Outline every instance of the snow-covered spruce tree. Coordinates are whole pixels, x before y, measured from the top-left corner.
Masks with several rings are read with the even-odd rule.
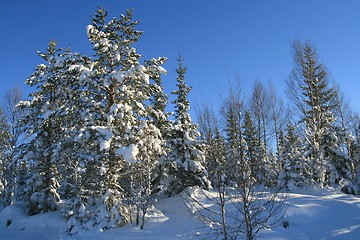
[[[30,167],[31,175],[27,181],[27,185],[24,190],[22,199],[24,199],[27,206],[27,210],[30,215],[57,209],[57,203],[61,200],[57,190],[59,187],[56,161],[57,157],[55,151],[59,142],[61,142],[61,120],[57,114],[57,108],[63,104],[57,96],[61,91],[62,68],[57,66],[56,57],[60,50],[56,48],[56,41],[50,41],[46,53],[39,52],[39,56],[45,60],[46,64],[41,64],[37,67],[35,72],[26,80],[26,84],[32,87],[36,87],[36,91],[30,94],[32,101],[24,101],[19,104],[20,108],[26,113],[21,123],[24,129],[29,136],[29,141],[25,143],[20,147],[19,158],[19,162],[25,161]]]
[[[318,61],[316,52],[313,46],[309,43],[302,44],[298,42],[294,44],[294,68],[291,76],[288,81],[288,89],[289,95],[294,105],[297,109],[300,118],[300,122],[304,123],[305,132],[304,137],[308,149],[305,157],[311,160],[311,164],[312,180],[323,186],[330,185],[339,181],[340,175],[337,169],[337,163],[333,153],[338,150],[333,148],[337,146],[337,132],[334,132],[334,123],[336,119],[333,113],[335,109],[334,101],[336,94],[334,89],[329,82],[329,78],[325,69]]]
[[[51,40],[47,53],[39,53],[42,58],[47,59],[47,65],[39,65],[37,70],[26,82],[31,86],[35,86],[38,90],[32,93],[33,100],[20,102],[19,107],[25,114],[21,126],[27,135],[29,140],[19,145],[16,160],[18,161],[17,166],[17,175],[16,184],[17,200],[27,203],[33,207],[31,215],[44,210],[39,203],[38,207],[36,202],[44,200],[43,196],[49,191],[48,201],[52,210],[54,210],[59,197],[65,200],[74,196],[78,196],[81,187],[78,183],[80,178],[77,172],[79,169],[78,153],[80,152],[76,144],[73,140],[77,129],[81,128],[81,121],[79,109],[82,105],[77,103],[79,103],[81,88],[78,84],[80,79],[78,75],[74,75],[72,70],[74,63],[79,64],[82,58],[79,54],[70,52],[70,50],[62,51],[56,48],[56,42]],[[42,178],[49,182],[49,187],[40,184]],[[47,152],[43,160],[39,156],[43,150]],[[45,144],[38,146],[42,141]],[[40,190],[44,187],[49,190]],[[51,178],[47,179],[49,173]]]
[[[354,128],[355,138],[351,145],[351,150],[353,154],[355,162],[355,174],[353,182],[354,182],[354,186],[352,190],[348,189],[349,190],[356,194],[359,194],[360,192],[360,123],[359,121],[360,119],[357,117],[354,124],[355,124]]]
[[[161,75],[158,73],[166,73],[166,70],[161,67],[165,60],[166,59],[162,58],[152,59],[149,61],[145,61],[144,65],[149,68],[152,73],[152,77],[153,81],[150,85],[151,91],[151,97],[149,101],[148,110],[148,120],[153,122],[153,123],[160,131],[163,141],[164,139],[163,146],[164,153],[160,157],[160,161],[157,167],[154,171],[153,189],[153,193],[161,193],[164,187],[162,181],[167,181],[165,175],[163,162],[166,158],[166,154],[169,150],[169,147],[166,141],[171,133],[172,122],[169,118],[171,113],[167,112],[166,108],[168,105],[168,95],[164,93],[163,85]]]
[[[163,85],[161,75],[168,73],[162,66],[165,62],[167,58],[160,58],[156,59],[152,59],[144,62],[145,67],[151,72],[151,77],[153,81],[150,84],[151,97],[149,101],[150,101],[149,108],[150,119],[152,120],[156,127],[160,129],[162,135],[167,135],[171,126],[171,122],[169,120],[170,113],[165,110],[168,105],[168,95],[164,93]]]
[[[345,97],[339,86],[337,86],[336,91],[336,108],[335,115],[337,119],[335,123],[335,129],[337,132],[338,147],[335,156],[337,159],[337,163],[338,169],[343,177],[344,178],[340,183],[343,191],[347,193],[356,193],[358,188],[356,182],[356,164],[357,166],[356,152],[351,148],[356,141],[356,131],[353,130],[353,126],[357,124],[357,119],[354,114],[348,103],[345,99]]]
[[[88,36],[96,55],[87,66],[75,65],[71,68],[80,73],[83,78],[81,102],[83,109],[80,113],[84,126],[78,130],[76,141],[79,148],[80,173],[83,191],[81,198],[76,200],[73,206],[69,201],[67,216],[69,233],[75,233],[79,225],[86,228],[99,227],[105,229],[123,225],[130,219],[128,201],[134,201],[135,195],[140,191],[143,207],[151,194],[153,170],[158,163],[159,155],[163,153],[161,133],[155,125],[155,120],[150,116],[159,114],[149,103],[152,96],[152,90],[157,87],[153,79],[157,79],[166,72],[161,66],[165,62],[164,58],[154,59],[147,61],[142,66],[139,62],[141,56],[132,45],[139,39],[141,33],[135,29],[139,21],[132,21],[132,13],[129,9],[126,14],[106,22],[107,12],[99,8],[92,18],[92,24],[87,27]]]
[[[78,53],[74,53],[69,50],[55,56],[56,65],[62,69],[61,84],[63,91],[59,91],[56,101],[61,102],[54,113],[61,122],[61,140],[55,146],[53,152],[53,157],[58,173],[58,180],[60,184],[58,191],[64,203],[64,207],[62,210],[70,227],[66,230],[72,229],[74,233],[78,228],[74,228],[76,220],[71,217],[81,215],[81,220],[77,219],[82,223],[88,223],[90,218],[86,211],[84,202],[91,202],[101,186],[97,169],[97,165],[85,165],[90,162],[95,164],[97,157],[95,147],[97,138],[91,136],[90,131],[96,131],[93,129],[86,129],[88,123],[93,123],[92,120],[96,119],[96,112],[92,112],[93,108],[91,108],[94,99],[90,97],[89,83],[87,80],[93,68],[93,64],[90,58],[83,56]],[[95,171],[91,176],[91,170]],[[84,175],[85,171],[88,175]]]
[[[343,191],[347,193],[360,194],[360,118],[357,112],[352,115],[352,120],[350,126],[351,132],[353,133],[354,137],[350,143],[351,158],[353,159],[355,171],[354,176],[351,182],[346,183],[346,182],[342,183],[343,187]]]
[[[144,98],[141,103],[141,99],[137,99],[134,105],[139,106],[143,105],[140,110],[135,110],[138,114],[138,120],[133,139],[135,140],[139,152],[136,158],[136,162],[130,165],[128,170],[130,174],[126,179],[130,184],[129,193],[131,203],[136,206],[136,223],[140,225],[141,230],[144,226],[146,213],[149,207],[154,204],[158,192],[162,187],[160,182],[161,170],[161,164],[162,156],[166,155],[163,138],[168,135],[170,124],[168,120],[168,115],[165,111],[167,103],[167,95],[163,93],[161,77],[166,71],[161,66],[165,61],[164,57],[145,61],[146,72],[152,81],[138,89],[137,92],[144,91]],[[140,223],[140,214],[142,218]],[[128,150],[125,150],[125,155]]]
[[[165,191],[169,194],[180,192],[189,186],[199,186],[203,188],[209,188],[211,184],[207,177],[207,174],[203,166],[204,158],[204,147],[199,138],[199,133],[197,129],[197,125],[192,122],[189,112],[190,106],[188,98],[188,94],[191,89],[191,87],[186,86],[185,75],[187,69],[183,64],[183,60],[180,56],[178,59],[177,78],[177,87],[179,88],[171,93],[177,96],[173,102],[175,105],[175,120],[170,134],[167,139],[170,151],[164,161],[165,169],[165,176],[169,178]]]
[[[308,167],[307,168],[308,163],[306,158],[304,158],[303,151],[302,142],[300,138],[297,134],[293,125],[289,122],[286,127],[285,132],[281,134],[281,145],[282,149],[281,162],[281,170],[279,175],[279,179],[278,183],[279,187],[291,190],[295,187],[302,187],[309,184],[309,181],[311,177]]]

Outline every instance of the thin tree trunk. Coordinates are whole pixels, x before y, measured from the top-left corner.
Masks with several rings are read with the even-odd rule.
[[[143,229],[144,227],[145,222],[145,218],[147,210],[147,208],[145,207],[143,208],[142,209],[142,223],[140,227],[140,229]]]
[[[140,215],[140,210],[139,206],[136,206],[136,225],[139,225]]]
[[[219,183],[218,187],[218,191],[220,200],[221,214],[222,220],[223,234],[224,240],[227,240],[227,232],[225,207],[225,191],[224,187],[225,187],[223,182],[221,178],[222,178],[220,171],[218,171],[218,183]]]

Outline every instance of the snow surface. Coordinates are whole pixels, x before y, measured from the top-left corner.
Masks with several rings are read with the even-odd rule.
[[[149,213],[143,231],[133,224],[121,228],[104,231],[81,231],[75,235],[71,236],[63,232],[65,224],[61,217],[59,211],[28,217],[22,206],[14,205],[9,207],[0,212],[0,239],[27,239],[31,240],[54,239],[84,239],[88,240],[97,239],[132,239],[136,240],[147,239],[167,240],[172,239],[193,239],[203,226],[192,214],[187,206],[188,198],[183,194],[159,201]],[[299,239],[360,239],[360,196],[346,195],[335,190],[323,190],[298,190],[288,195],[286,215],[284,220],[289,222],[289,227],[285,228],[281,226],[261,233],[258,239],[274,240]],[[207,201],[199,192],[193,192],[199,201]],[[194,239],[209,239],[204,235],[200,235]],[[209,192],[209,196],[215,196],[216,192]]]

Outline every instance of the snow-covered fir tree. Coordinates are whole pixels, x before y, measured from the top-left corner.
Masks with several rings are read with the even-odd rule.
[[[300,121],[304,123],[305,129],[305,133],[304,137],[307,147],[306,157],[311,160],[312,168],[312,179],[316,182],[323,186],[332,184],[338,182],[340,175],[336,168],[336,159],[331,152],[337,151],[333,148],[337,146],[337,134],[334,130],[334,123],[336,119],[333,112],[335,108],[334,101],[336,94],[335,89],[329,84],[329,77],[325,69],[318,61],[316,52],[313,46],[308,42],[304,44],[299,43],[295,44],[294,51],[295,66],[288,83],[290,95],[295,105],[300,113]]]
[[[63,104],[62,99],[58,97],[62,87],[61,83],[62,77],[62,68],[57,65],[56,57],[60,51],[57,47],[55,41],[50,41],[46,53],[39,52],[39,56],[45,60],[46,64],[39,64],[35,72],[25,81],[29,86],[38,88],[35,92],[31,93],[32,101],[22,101],[19,106],[26,114],[22,120],[22,124],[24,129],[29,136],[30,140],[22,145],[20,149],[19,158],[20,162],[25,161],[30,168],[31,174],[27,180],[27,185],[23,193],[23,198],[26,202],[29,214],[35,214],[57,209],[57,203],[61,200],[57,191],[59,187],[57,166],[58,156],[56,153],[57,146],[61,141],[61,127],[62,123],[57,112],[58,108]]]
[[[183,64],[183,60],[180,56],[178,59],[177,78],[177,85],[178,89],[172,92],[177,98],[172,102],[175,104],[175,119],[172,128],[167,140],[170,151],[164,161],[165,170],[164,177],[168,178],[165,189],[169,194],[180,192],[189,186],[199,186],[205,188],[209,188],[211,184],[207,177],[207,174],[203,166],[204,160],[204,147],[199,138],[198,126],[194,123],[193,123],[189,113],[190,105],[188,98],[188,94],[192,88],[187,86],[185,79],[185,74],[187,69]]]
[[[149,61],[145,61],[144,63],[149,69],[152,73],[153,82],[150,83],[151,93],[151,97],[149,101],[148,110],[148,121],[150,121],[160,130],[161,136],[163,140],[163,154],[160,156],[159,163],[154,171],[153,182],[153,193],[162,192],[163,186],[161,182],[165,173],[163,168],[164,166],[163,162],[166,157],[166,153],[170,150],[166,140],[171,133],[172,122],[169,118],[171,114],[166,109],[168,105],[169,97],[164,92],[163,86],[161,73],[165,74],[166,70],[162,66],[166,58],[159,58],[157,59],[152,59]]]
[[[283,187],[288,190],[292,190],[295,187],[302,187],[306,185],[310,184],[311,174],[311,170],[309,167],[308,160],[304,158],[303,151],[302,142],[300,138],[295,131],[295,127],[289,122],[285,129],[285,133],[282,133],[281,140],[282,153],[281,160],[281,170],[279,176],[279,187]]]
[[[159,157],[163,152],[163,142],[161,132],[155,125],[155,121],[151,116],[161,114],[149,104],[154,88],[159,88],[158,93],[162,90],[153,79],[157,79],[166,72],[162,66],[165,58],[153,59],[142,65],[139,62],[141,56],[132,45],[139,39],[141,32],[135,29],[139,21],[132,21],[132,12],[128,11],[118,19],[114,18],[106,23],[107,12],[101,8],[93,15],[92,24],[87,27],[88,36],[95,52],[95,58],[91,60],[89,66],[75,65],[71,68],[78,70],[84,83],[80,89],[83,93],[81,102],[82,106],[80,115],[84,123],[83,128],[79,129],[76,139],[80,148],[80,162],[82,185],[84,189],[82,197],[76,201],[76,205],[68,206],[67,216],[69,224],[69,232],[76,232],[78,222],[85,228],[96,226],[105,229],[123,225],[130,220],[128,201],[145,206],[150,198],[153,172],[159,161]],[[136,200],[140,195],[141,201]]]
[[[40,64],[26,83],[37,90],[30,94],[32,100],[20,102],[19,107],[26,112],[21,124],[30,139],[18,148],[18,184],[19,200],[26,202],[30,214],[55,210],[60,199],[65,201],[63,212],[68,224],[66,230],[73,235],[81,228],[89,229],[95,227],[106,229],[123,225],[130,220],[130,203],[135,203],[143,214],[143,224],[147,209],[154,201],[154,190],[159,188],[155,179],[159,175],[158,170],[161,155],[165,155],[163,135],[170,126],[165,111],[167,97],[161,85],[161,75],[167,73],[162,66],[166,59],[162,58],[152,59],[140,64],[141,56],[132,45],[139,39],[141,33],[135,29],[139,21],[132,21],[132,12],[128,11],[118,19],[114,18],[106,23],[107,11],[100,9],[93,15],[92,24],[87,27],[88,36],[95,52],[95,57],[91,58],[73,52],[57,49],[55,40],[50,42],[46,53],[38,53],[47,64]]]
[[[340,181],[340,185],[343,192],[350,194],[359,194],[360,192],[360,135],[360,131],[359,116],[355,113],[354,115],[353,112],[350,116],[350,122],[347,123],[345,130],[343,127],[342,131],[344,138],[348,145],[344,147],[349,149],[348,154],[345,154],[345,159],[347,156],[348,160],[345,162],[349,164],[350,169],[353,169],[350,178],[349,176],[345,177]]]

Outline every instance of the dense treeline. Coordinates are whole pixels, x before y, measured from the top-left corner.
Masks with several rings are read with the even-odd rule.
[[[158,196],[178,193],[188,186],[210,187],[203,165],[203,147],[198,138],[197,126],[193,123],[188,112],[190,107],[186,96],[191,88],[187,87],[184,77],[186,70],[180,57],[178,70],[177,89],[173,92],[175,96],[173,116],[165,110],[168,103],[168,97],[163,91],[161,76],[167,72],[162,66],[166,58],[154,58],[140,62],[141,57],[133,46],[142,34],[136,28],[138,21],[132,21],[132,11],[106,22],[107,12],[100,8],[92,18],[92,24],[87,27],[87,34],[94,51],[94,58],[58,48],[55,41],[50,42],[46,52],[38,52],[45,63],[38,65],[34,73],[26,80],[26,84],[34,88],[29,100],[17,103],[19,99],[11,99],[12,106],[11,113],[17,113],[15,122],[7,123],[6,119],[1,118],[2,142],[1,160],[2,166],[1,197],[3,207],[18,201],[26,205],[29,215],[58,209],[61,202],[64,217],[68,224],[68,233],[75,233],[81,228],[100,227],[104,229],[122,225],[135,220],[142,228],[148,207],[152,205]],[[18,132],[24,133],[19,137],[13,133],[12,127]]]
[[[267,88],[259,81],[255,82],[249,98],[244,97],[240,82],[229,87],[229,94],[218,112],[214,112],[213,106],[205,106],[198,114],[198,118],[201,136],[207,147],[205,152],[207,169],[211,180],[217,179],[219,165],[225,164],[228,168],[223,170],[229,182],[236,181],[240,173],[236,173],[239,160],[249,162],[255,178],[268,186],[274,186],[283,187],[290,190],[296,187],[312,186],[325,187],[340,187],[347,193],[359,194],[359,130],[360,124],[358,114],[352,111],[339,87],[330,78],[325,67],[318,60],[316,50],[310,42],[294,42],[293,47],[294,67],[286,83],[287,87],[286,92],[289,104],[285,105],[271,84]],[[221,158],[216,154],[222,150]]]
[[[94,52],[91,57],[58,48],[56,41],[50,41],[46,52],[38,52],[44,61],[24,83],[34,88],[27,101],[21,101],[21,93],[17,88],[7,93],[0,114],[0,195],[2,208],[14,203],[25,203],[29,214],[36,214],[59,209],[60,205],[69,233],[74,234],[81,228],[87,229],[98,227],[105,229],[123,225],[135,221],[143,227],[147,210],[158,198],[178,193],[189,186],[222,189],[226,186],[238,188],[244,194],[258,185],[291,190],[295,187],[314,186],[339,186],[347,193],[359,193],[359,117],[352,112],[339,88],[330,79],[324,66],[319,63],[315,49],[310,43],[294,43],[294,67],[287,82],[290,107],[285,106],[273,86],[266,87],[260,82],[255,82],[250,98],[245,98],[239,82],[229,87],[229,94],[218,112],[214,112],[211,106],[205,106],[198,114],[198,126],[190,119],[188,94],[191,89],[185,82],[186,68],[180,55],[177,70],[177,89],[171,93],[176,97],[173,103],[174,113],[167,112],[168,96],[163,90],[162,76],[167,72],[162,66],[167,58],[155,58],[141,61],[141,56],[133,46],[142,35],[136,28],[139,21],[132,21],[132,11],[106,22],[107,12],[100,8],[92,17],[92,23],[87,28],[87,34]]]

